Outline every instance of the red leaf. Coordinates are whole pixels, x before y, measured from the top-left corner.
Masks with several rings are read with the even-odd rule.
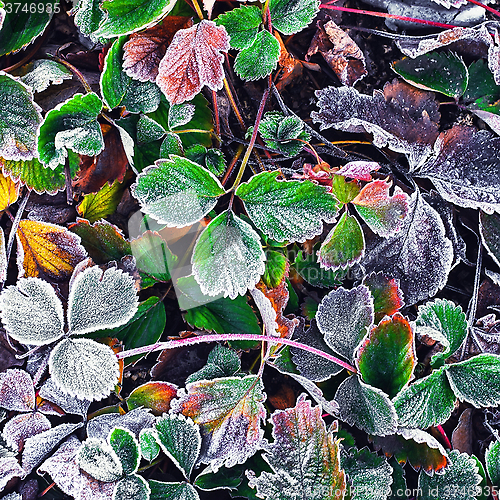
[[[195,97],[205,84],[212,90],[220,90],[223,85],[224,74],[223,69],[223,57],[221,53],[229,51],[229,36],[223,26],[218,26],[212,21],[202,20],[199,24],[187,29],[178,30],[159,66],[159,73],[156,82],[171,104],[179,104]]]

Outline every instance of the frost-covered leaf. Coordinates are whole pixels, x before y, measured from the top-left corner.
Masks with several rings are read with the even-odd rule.
[[[351,290],[340,287],[325,296],[319,306],[316,318],[319,330],[323,333],[325,342],[335,351],[351,361],[357,348],[367,333],[369,327],[373,322],[373,300],[366,286],[361,285]]]
[[[492,354],[481,354],[459,363],[455,363],[446,367],[446,374],[452,389],[460,401],[465,401],[476,407],[482,407],[497,406],[500,402],[500,356]]]
[[[342,367],[321,357],[303,350],[302,349],[290,348],[291,356],[301,375],[313,381],[318,382],[326,380],[342,371]],[[293,339],[299,342],[313,347],[331,355],[335,356],[336,352],[332,351],[325,341],[323,335],[319,330],[315,321],[313,318],[309,328],[305,331],[303,323],[296,328],[293,335]]]
[[[213,91],[222,89],[224,76],[223,65],[223,57],[221,53],[229,50],[229,38],[224,26],[218,26],[212,21],[202,20],[201,22],[190,28],[177,31],[160,64],[156,82],[171,104],[179,104],[189,100],[196,96],[206,84]]]
[[[35,393],[32,380],[30,376],[26,371],[18,369],[10,369],[0,374],[0,407],[10,411],[27,412],[35,411]]]
[[[376,437],[370,438],[373,443],[376,450],[382,450],[388,458],[392,456],[401,464],[406,464],[408,461],[415,471],[421,469],[430,475],[435,471],[441,471],[450,463],[447,453],[441,444],[431,435],[419,429],[408,429],[400,428],[395,434],[383,437]]]
[[[75,24],[83,34],[90,35],[91,39],[95,37],[92,34],[103,20],[105,16],[104,12],[100,9],[100,0],[79,0],[79,2],[72,11],[74,14],[74,22]]]
[[[323,186],[319,186],[310,181],[277,181],[278,171],[273,172],[263,172],[254,176],[247,182],[240,185],[235,194],[243,200],[245,208],[249,216],[258,228],[271,238],[277,241],[296,241],[303,242],[321,233],[323,228],[322,220],[328,223],[334,222],[338,211],[338,204],[336,200]]]
[[[19,451],[22,449],[25,440],[42,432],[46,431],[52,427],[50,421],[44,415],[37,411],[29,413],[18,415],[12,418],[5,424],[2,432],[2,436],[8,446]]]
[[[17,260],[19,276],[44,278],[53,281],[63,281],[70,277],[76,265],[87,257],[87,253],[81,244],[80,237],[70,232],[64,227],[49,223],[25,219],[20,221],[16,235],[17,241]]]
[[[119,458],[109,443],[101,439],[94,438],[90,438],[83,442],[78,452],[76,459],[80,468],[99,481],[107,482],[111,482],[115,481],[121,477],[124,471]]]
[[[220,344],[217,344],[209,354],[206,365],[198,371],[193,373],[186,379],[186,383],[195,382],[201,380],[210,380],[215,378],[219,378],[232,376],[241,370],[241,364],[240,359],[235,351]]]
[[[424,378],[419,380],[402,390],[393,400],[398,415],[399,423],[404,427],[425,429],[431,426],[435,426],[440,425],[448,420],[454,408],[456,397],[444,372],[445,368],[440,368]]]
[[[399,287],[398,280],[388,277],[382,272],[377,273],[372,273],[363,279],[363,284],[368,287],[374,300],[374,307],[375,317],[377,322],[386,315],[391,316],[397,312],[404,306],[403,295]]]
[[[233,214],[232,210],[226,210],[211,221],[196,242],[192,258],[193,273],[200,287],[203,294],[215,296],[221,293],[233,299],[244,294],[258,282],[265,269],[265,257],[258,234],[253,230],[249,224]],[[214,273],[215,268],[218,272]]]
[[[151,462],[158,456],[160,451],[160,447],[156,439],[153,429],[146,428],[141,430],[139,437],[139,441],[141,454],[147,461]]]
[[[191,121],[195,113],[196,108],[194,104],[190,103],[185,103],[181,104],[174,104],[169,108],[168,121],[169,129],[173,129],[185,125]]]
[[[255,6],[242,6],[242,7],[228,11],[218,16],[216,20],[217,25],[224,25],[230,38],[230,47],[236,49],[244,49],[252,45],[258,33],[259,27],[262,23],[262,10]]]
[[[52,479],[63,492],[78,500],[110,500],[115,484],[116,483],[105,483],[98,481],[91,476],[83,472],[79,467],[76,458],[81,445],[80,441],[74,436],[70,436],[67,440],[63,442],[56,452],[41,465],[38,470],[39,473],[49,473]]]
[[[155,419],[153,415],[147,410],[143,408],[137,408],[130,411],[123,415],[117,413],[105,414],[94,417],[87,423],[87,433],[88,437],[99,438],[106,440],[113,428],[117,427],[125,428],[131,430],[138,439],[141,429],[152,427]]]
[[[150,381],[137,387],[132,391],[127,399],[127,405],[130,411],[136,408],[146,408],[151,410],[154,415],[160,415],[169,411],[171,400],[177,396],[177,386],[168,382],[158,381]]]
[[[368,182],[372,180],[371,172],[379,170],[380,166],[377,162],[363,161],[353,161],[348,163],[343,166],[335,173],[339,175],[357,180],[362,180]]]
[[[36,156],[37,141],[36,134],[42,120],[41,109],[33,100],[31,89],[21,82],[8,74],[0,72],[0,112],[2,119],[0,123],[0,156],[7,160],[29,160]]]
[[[0,212],[4,210],[17,201],[19,195],[20,185],[15,183],[11,178],[4,175],[0,173]]]
[[[38,394],[42,398],[56,404],[58,406],[66,413],[80,415],[86,418],[91,401],[70,396],[59,388],[55,383],[51,377],[41,387]]]
[[[343,381],[339,387],[334,398],[340,408],[340,418],[350,425],[353,425],[364,431],[375,435],[384,436],[395,432],[397,425],[397,417],[395,409],[388,396],[382,391],[366,384],[356,375],[352,375]]]
[[[346,474],[349,485],[353,492],[351,496],[352,500],[386,500],[390,494],[392,482],[392,468],[384,457],[378,456],[366,447],[359,450],[352,448],[350,450],[341,452],[341,465]]]
[[[418,487],[422,492],[419,496],[419,500],[475,500],[476,496],[476,486],[480,484],[482,477],[478,474],[478,470],[475,460],[465,453],[460,454],[458,450],[454,450],[449,453],[450,465],[445,469],[444,474],[435,474],[431,476],[421,472],[419,476]]]
[[[14,339],[22,343],[32,345],[43,345],[51,343],[61,337],[64,333],[64,322],[62,305],[51,285],[44,281],[37,278],[21,278],[17,284],[4,289],[0,296],[0,307],[2,321],[8,334]]]
[[[339,221],[328,234],[322,244],[318,253],[318,261],[321,267],[330,270],[335,271],[339,269],[346,269],[352,266],[361,260],[364,254],[365,242],[362,229],[358,221],[355,217],[350,215],[345,211]]]
[[[125,187],[124,185],[117,180],[111,185],[107,183],[96,193],[92,193],[85,195],[82,201],[77,207],[77,211],[80,216],[93,223],[110,215],[116,212],[117,207],[121,200]]]
[[[383,92],[377,91],[371,96],[361,94],[352,87],[343,87],[339,88],[329,87],[316,92],[320,112],[312,112],[313,121],[321,124],[322,129],[333,127],[338,130],[361,133],[366,132],[373,134],[373,144],[378,147],[387,147],[397,152],[405,153],[409,156],[410,164],[416,164],[421,157],[430,153],[438,134],[438,124],[440,117],[437,102],[431,94],[412,87],[408,84],[396,80],[385,85]]]
[[[123,47],[128,37],[123,36],[117,39],[113,44],[107,53],[104,63],[104,68],[101,74],[100,85],[104,101],[108,108],[112,109],[119,106],[124,106],[129,112],[136,113],[141,112],[146,113],[155,111],[158,107],[160,103],[160,93],[158,88],[152,81],[141,82],[134,80],[123,71],[122,64],[124,53]]]
[[[340,464],[339,441],[335,439],[331,433],[327,432],[325,424],[321,417],[321,406],[312,407],[303,394],[299,398],[295,407],[282,411],[276,411],[272,416],[274,442],[266,446],[264,457],[274,472],[262,472],[258,478],[253,470],[247,471],[250,486],[257,489],[257,497],[272,500],[290,500],[300,498],[323,500],[334,498],[342,498],[346,487],[345,474]]]
[[[94,34],[95,37],[113,38],[117,36],[129,34],[151,26],[155,24],[175,6],[175,1],[171,0],[166,1],[154,0],[142,0],[130,2],[129,0],[106,0],[101,6],[103,11],[107,14],[106,18]]]
[[[398,187],[396,187],[393,195],[389,196],[389,190],[391,183],[381,180],[375,180],[364,186],[358,195],[351,202],[355,205],[357,211],[372,231],[383,237],[387,237],[392,236],[399,231],[403,220],[406,216],[408,211],[408,196]]]
[[[128,274],[116,268],[109,268],[103,272],[99,267],[95,266],[86,269],[73,277],[70,287],[70,292],[68,302],[68,321],[70,332],[74,334],[83,334],[107,328],[114,328],[125,324],[133,317],[137,310],[137,304],[138,300],[133,278]]]
[[[263,30],[258,33],[251,45],[241,51],[237,56],[235,60],[234,67],[235,72],[243,79],[248,81],[257,80],[271,74],[276,68],[280,54],[280,46],[278,40],[266,30]]]
[[[156,421],[155,426],[157,433],[158,442],[163,451],[170,457],[175,464],[182,472],[185,478],[188,480],[196,463],[201,450],[201,437],[199,427],[194,424],[192,420],[181,415],[165,415]]]
[[[320,265],[317,261],[316,252],[319,248],[319,244],[314,246],[312,254],[308,254],[304,251],[299,251],[293,264],[295,271],[306,281],[313,286],[321,288],[332,288],[341,284],[348,271],[340,269],[334,272],[320,267]]]
[[[485,96],[491,97],[496,101],[500,95],[500,87],[496,84],[493,76],[484,59],[479,59],[470,65],[468,69],[469,75],[469,80],[467,88],[462,98],[465,102],[474,101]]]
[[[146,480],[142,477],[135,474],[121,479],[116,485],[113,494],[113,500],[150,500],[150,489]]]
[[[50,85],[55,85],[62,84],[64,80],[72,79],[73,75],[72,72],[63,65],[55,61],[44,59],[36,60],[23,67],[24,76],[21,77],[21,81],[32,88],[33,92],[42,92],[47,89]]]
[[[500,178],[497,167],[500,161],[500,138],[484,130],[478,131],[473,127],[456,125],[451,129],[441,133],[434,145],[434,154],[432,158],[417,169],[414,175],[430,179],[438,191],[444,199],[459,206],[467,208],[481,209],[488,213],[500,212]]]
[[[453,254],[452,243],[446,236],[444,225],[439,215],[422,197],[418,191],[410,197],[408,213],[398,233],[391,237],[387,238],[374,237],[367,240],[367,248],[362,265],[367,273],[381,271],[387,275],[399,280],[400,286],[404,294],[406,305],[409,306],[436,294],[446,284],[453,260]]]
[[[461,307],[446,299],[436,299],[435,301],[419,306],[418,312],[418,316],[415,323],[417,335],[425,335],[439,342],[445,349],[441,352],[433,355],[431,359],[431,364],[436,364],[443,361],[456,352],[464,340],[467,334],[467,322],[465,314]]]
[[[485,453],[485,461],[488,474],[493,486],[499,487],[500,483],[500,442],[494,439],[490,444]]]
[[[216,205],[219,197],[226,192],[217,178],[206,169],[187,159],[172,155],[170,159],[161,159],[156,161],[154,166],[150,166],[139,175],[136,182],[132,187],[132,193],[139,201],[143,212],[150,215],[161,224],[166,224],[171,227],[185,227],[198,221],[210,212]]]
[[[488,215],[481,211],[480,214],[480,223],[479,227],[481,236],[481,241],[488,253],[499,267],[500,265],[500,215],[493,213],[495,214]]]
[[[130,430],[118,427],[116,427],[110,434],[108,440],[111,447],[117,455],[122,466],[123,472],[125,475],[134,474],[137,470],[139,466],[140,460],[139,444],[134,435]]]
[[[406,81],[411,84],[424,90],[435,91],[457,99],[465,92],[468,84],[468,70],[462,58],[453,53],[435,53],[425,54],[413,59],[405,58],[392,64],[391,68]]]
[[[319,2],[316,0],[270,0],[269,5],[269,9],[271,16],[273,27],[282,33],[288,35],[296,33],[304,29],[312,22],[319,10]]]
[[[176,400],[174,410],[193,420],[195,424],[200,425],[203,440],[200,460],[205,463],[210,463],[214,470],[224,464],[227,468],[243,462],[256,452],[263,435],[260,425],[266,414],[263,402],[265,398],[261,379],[252,374],[243,378],[230,377],[192,383],[186,385],[186,393]]]
[[[170,483],[151,480],[148,483],[151,491],[150,500],[199,500],[198,494],[194,487],[190,484],[185,482],[180,483],[178,482],[170,482]]]
[[[28,475],[36,466],[40,464],[45,457],[63,440],[75,431],[83,426],[82,422],[74,424],[70,423],[65,423],[31,437],[26,440],[22,457],[22,467]]]
[[[8,265],[6,251],[5,237],[4,232],[2,228],[0,228],[0,282],[4,283],[7,279]]]
[[[68,338],[58,343],[51,353],[49,361],[49,370],[54,381],[61,390],[82,399],[93,400],[100,400],[109,395],[117,383],[119,371],[118,360],[110,347],[85,338],[75,339]]]
[[[77,94],[48,112],[40,128],[38,140],[38,150],[40,162],[54,170],[59,164],[63,165],[68,154],[67,148],[77,153],[89,156],[98,155],[104,148],[104,141],[101,128],[97,120],[102,108],[102,102],[95,93],[89,93],[85,95]]]
[[[370,333],[358,349],[356,363],[363,379],[366,383],[382,390],[392,398],[412,379],[414,370],[417,363],[413,331],[407,319],[397,312],[392,318],[387,317],[371,329]]]
[[[0,457],[0,488],[4,488],[11,479],[18,477],[23,478],[26,476],[26,472],[24,470],[19,464],[16,458],[12,456],[8,456],[6,457]]]

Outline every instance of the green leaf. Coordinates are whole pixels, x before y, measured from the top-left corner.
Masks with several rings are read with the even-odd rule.
[[[352,488],[353,494],[350,500],[386,500],[391,491],[392,477],[392,469],[385,457],[381,457],[371,451],[366,447],[360,450],[352,449],[341,452],[341,465],[347,476],[348,482]]]
[[[407,496],[405,494],[407,487],[406,477],[405,470],[395,459],[391,458],[389,462],[393,470],[393,483],[391,488],[392,492],[391,497],[390,495],[389,500],[407,500]]]
[[[500,441],[494,440],[487,449],[485,453],[485,461],[488,475],[493,485],[498,488],[500,484]]]
[[[142,112],[146,113],[155,111],[158,107],[160,103],[160,91],[157,85],[152,82],[142,82],[133,79],[124,72],[122,68],[123,56],[123,47],[128,37],[122,36],[115,41],[107,53],[105,59],[103,72],[101,73],[100,84],[101,90],[105,104],[110,109],[120,106],[124,106],[129,112],[136,113]]]
[[[266,266],[264,274],[262,278],[263,283],[269,288],[277,288],[284,278],[287,271],[288,260],[282,253],[272,250],[266,250]]]
[[[226,210],[210,222],[197,240],[192,257],[193,274],[200,287],[203,294],[213,296],[223,293],[225,297],[235,299],[238,295],[243,295],[258,282],[265,269],[265,256],[260,243],[260,238],[251,226],[235,215],[230,210]]]
[[[33,96],[30,88],[10,75],[3,73],[0,77],[0,93],[3,97],[0,102],[0,156],[7,160],[31,160],[36,154],[36,147],[37,141],[36,136],[38,128],[42,120],[41,109],[33,100]]]
[[[278,40],[266,30],[259,32],[251,45],[240,52],[237,56],[234,63],[234,71],[243,79],[249,81],[257,80],[265,77],[271,74],[276,68],[280,54],[280,46]]]
[[[194,424],[192,420],[181,415],[164,415],[162,418],[158,419],[155,425],[157,435],[158,443],[163,451],[168,455],[183,474],[188,480],[197,461],[201,448],[201,437],[199,427]]]
[[[474,101],[485,96],[491,96],[492,100],[498,100],[500,97],[500,87],[495,82],[493,75],[484,59],[479,59],[471,64],[468,69],[469,76],[468,85],[466,90],[462,97],[463,101]]]
[[[323,333],[325,342],[335,351],[351,361],[357,348],[367,333],[370,326],[373,322],[373,300],[366,286],[361,285],[351,290],[340,287],[325,296],[319,306],[316,318],[319,330]]]
[[[64,163],[68,153],[66,149],[70,149],[77,153],[89,156],[98,155],[104,148],[104,141],[100,125],[97,120],[102,108],[102,102],[94,92],[85,95],[77,94],[48,112],[41,126],[38,142],[38,151],[41,162],[54,170],[59,164]]]
[[[299,398],[295,407],[282,411],[276,411],[272,416],[274,442],[266,447],[264,457],[274,472],[262,472],[258,478],[252,470],[247,471],[250,486],[256,488],[258,497],[273,500],[290,500],[300,498],[311,500],[324,500],[343,497],[346,485],[344,472],[340,464],[339,441],[334,439],[333,435],[327,432],[325,424],[321,417],[321,406],[313,408],[303,393]]]
[[[340,203],[345,204],[350,203],[359,193],[361,189],[360,183],[356,180],[348,181],[344,175],[339,175],[335,174],[331,176],[332,187],[331,185],[332,194],[337,198]]]
[[[262,23],[262,12],[257,6],[244,6],[239,8],[231,10],[218,16],[216,20],[216,25],[223,25],[230,36],[230,44],[233,49],[244,49],[249,47],[254,41],[257,35],[259,28]]]
[[[442,344],[445,347],[443,351],[432,356],[431,361],[431,365],[435,365],[441,363],[458,350],[467,335],[467,322],[465,314],[461,307],[446,299],[436,299],[435,301],[419,306],[418,315],[416,322],[416,331],[417,335],[426,335]]]
[[[363,284],[369,288],[370,292],[374,299],[374,309],[376,321],[378,321],[386,315],[391,316],[404,306],[402,290],[400,290],[398,280],[386,276],[381,272],[376,273],[374,272],[364,277]]]
[[[368,336],[358,349],[356,362],[363,379],[366,383],[382,390],[392,398],[411,380],[416,363],[415,343],[412,329],[407,319],[397,312],[392,318],[387,317],[376,326],[372,328]]]
[[[150,500],[199,500],[198,494],[192,485],[184,482],[180,483],[174,482],[168,483],[151,480],[149,480],[149,484],[151,491]]]
[[[102,10],[106,12],[107,16],[105,20],[94,34],[96,37],[113,38],[117,36],[129,34],[155,25],[159,20],[172,10],[176,2],[172,0],[165,1],[161,0],[139,0],[131,2],[130,0],[106,0],[102,5]]]
[[[141,454],[146,460],[150,462],[156,459],[159,454],[160,450],[160,446],[156,440],[155,434],[153,429],[149,428],[144,428],[146,429],[141,429],[139,436],[139,442],[140,446]]]
[[[26,0],[19,0],[18,2],[6,3],[10,9],[6,9],[5,19],[0,34],[0,56],[18,51],[31,43],[44,32],[51,19],[55,8],[59,12],[59,0],[49,0],[43,4]],[[39,5],[43,5],[42,13],[38,10]],[[32,5],[36,8],[34,13]]]
[[[332,288],[341,284],[343,279],[347,273],[347,270],[340,269],[336,271],[333,271],[321,268],[315,256],[316,245],[313,250],[313,254],[308,254],[304,251],[300,251],[298,252],[293,265],[297,273],[306,281],[313,286],[323,288]]]
[[[266,413],[263,403],[265,396],[261,379],[254,375],[249,375],[243,378],[235,377],[218,378],[209,381],[205,380],[186,384],[186,393],[176,400],[176,410],[200,425],[204,443],[200,459],[203,463],[210,463],[214,469],[222,465],[229,467],[243,463],[258,450],[264,432],[260,427],[261,421],[265,418]]]
[[[163,138],[167,131],[158,123],[147,115],[141,114],[137,122],[136,129],[136,139],[139,144],[150,142]]]
[[[171,155],[184,156],[184,152],[181,141],[180,136],[172,132],[168,132],[165,137],[161,144],[159,156],[162,158],[169,158]]]
[[[193,373],[186,379],[186,383],[195,382],[201,380],[211,380],[215,378],[229,377],[235,375],[241,368],[241,363],[239,358],[235,351],[218,344],[210,353],[207,360],[207,364],[199,370]]]
[[[296,33],[304,29],[312,22],[319,10],[319,2],[316,0],[270,0],[269,6],[273,27],[282,33],[288,35]]]
[[[105,15],[101,8],[100,0],[80,0],[78,5],[75,9],[74,22],[75,24],[83,34],[89,35],[96,31],[98,27],[103,20]],[[91,40],[97,37],[91,36]]]
[[[481,236],[481,241],[488,253],[497,265],[500,267],[500,215],[495,213],[489,215],[480,210],[479,220],[480,218],[480,223],[479,228]]]
[[[199,145],[195,145],[186,150],[186,157],[197,163],[198,163],[206,168],[215,175],[220,176],[225,172],[226,168],[225,160],[222,152],[217,149],[211,149],[207,150],[204,146]]]
[[[481,476],[477,473],[478,469],[473,458],[470,457],[465,453],[460,454],[458,450],[454,450],[449,453],[451,464],[445,469],[444,474],[435,474],[431,476],[425,473],[420,472],[418,483],[418,487],[423,492],[418,496],[419,500],[475,500],[476,492],[476,487],[481,481]]]
[[[336,225],[329,233],[323,242],[318,253],[318,261],[321,267],[331,270],[345,269],[352,266],[361,260],[364,255],[365,243],[363,232],[359,223],[355,217],[350,215],[345,211]]]
[[[94,438],[90,438],[83,442],[76,456],[76,462],[81,469],[99,481],[108,482],[112,482],[120,478],[123,474],[123,470],[119,459],[111,446],[102,439]]]
[[[214,208],[219,198],[226,192],[217,178],[211,173],[199,165],[187,159],[176,156],[172,156],[169,160],[157,160],[155,164],[145,169],[137,178],[136,182],[132,187],[132,193],[138,199],[143,211],[151,216],[161,224],[166,224],[171,227],[184,227],[200,220]]]
[[[77,206],[77,210],[80,216],[86,219],[91,223],[93,223],[110,215],[116,212],[116,209],[121,200],[125,188],[125,184],[115,181],[112,185],[106,184],[96,193],[91,193],[84,196],[82,202]]]
[[[371,434],[382,436],[394,433],[397,427],[397,416],[393,405],[387,395],[382,391],[366,384],[356,375],[352,375],[343,381],[338,388],[334,398],[337,402],[340,408],[340,418],[351,426],[355,426],[362,430]]]
[[[118,427],[115,427],[109,435],[108,440],[110,445],[118,457],[122,466],[123,473],[126,475],[133,474],[138,470],[140,460],[139,445],[134,435],[130,430]]]
[[[246,211],[259,230],[276,241],[297,241],[302,242],[322,233],[323,226],[322,221],[331,222],[335,220],[338,210],[338,204],[334,197],[322,186],[317,185],[310,181],[277,181],[278,171],[272,172],[263,172],[254,176],[247,182],[240,185],[237,189],[235,194],[243,200]]]
[[[55,61],[46,59],[39,59],[31,62],[22,68],[23,76],[20,78],[23,83],[30,87],[33,91],[38,93],[44,91],[52,84],[62,84],[65,79],[72,79],[73,73],[63,65]]]
[[[435,52],[421,55],[413,59],[409,58],[405,58],[392,64],[392,69],[406,81],[415,86],[424,90],[436,91],[457,99],[464,93],[467,87],[469,77],[467,68],[462,58],[453,53],[440,53]]]
[[[193,484],[198,488],[205,491],[212,491],[220,489],[226,489],[234,491],[242,482],[242,471],[240,467],[236,466],[230,469],[222,467],[216,472],[212,471],[212,468],[209,466],[199,474]]]
[[[500,356],[492,354],[481,354],[464,361],[447,366],[446,374],[452,389],[460,401],[465,401],[471,404],[477,408],[483,407],[496,406],[500,403]]]
[[[120,480],[116,485],[113,494],[113,500],[150,500],[150,489],[146,480],[140,476],[133,474],[135,475],[128,476]]]
[[[405,427],[426,429],[431,426],[435,426],[440,425],[448,420],[454,408],[456,397],[450,385],[442,367],[423,379],[420,379],[408,387],[402,390],[393,400],[399,420],[400,425]]]

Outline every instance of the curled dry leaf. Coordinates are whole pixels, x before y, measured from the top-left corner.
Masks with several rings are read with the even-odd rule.
[[[331,20],[327,22],[319,20],[317,24],[317,31],[313,39],[306,55],[306,60],[309,61],[310,57],[319,52],[330,67],[335,73],[343,85],[352,86],[367,74],[365,58],[361,50],[348,34],[347,34]]]
[[[223,57],[221,53],[229,50],[229,36],[223,26],[216,26],[215,22],[203,20],[200,23],[190,28],[179,30],[174,37],[161,62],[156,82],[171,104],[179,104],[194,98],[201,90],[204,85],[215,91],[222,89],[224,76],[223,65]]]

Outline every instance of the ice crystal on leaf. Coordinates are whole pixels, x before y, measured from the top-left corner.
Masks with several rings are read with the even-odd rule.
[[[122,466],[119,458],[111,446],[103,440],[94,438],[90,438],[82,443],[77,456],[77,462],[80,468],[99,481],[108,482],[112,482],[117,480],[122,476],[123,472]]]

